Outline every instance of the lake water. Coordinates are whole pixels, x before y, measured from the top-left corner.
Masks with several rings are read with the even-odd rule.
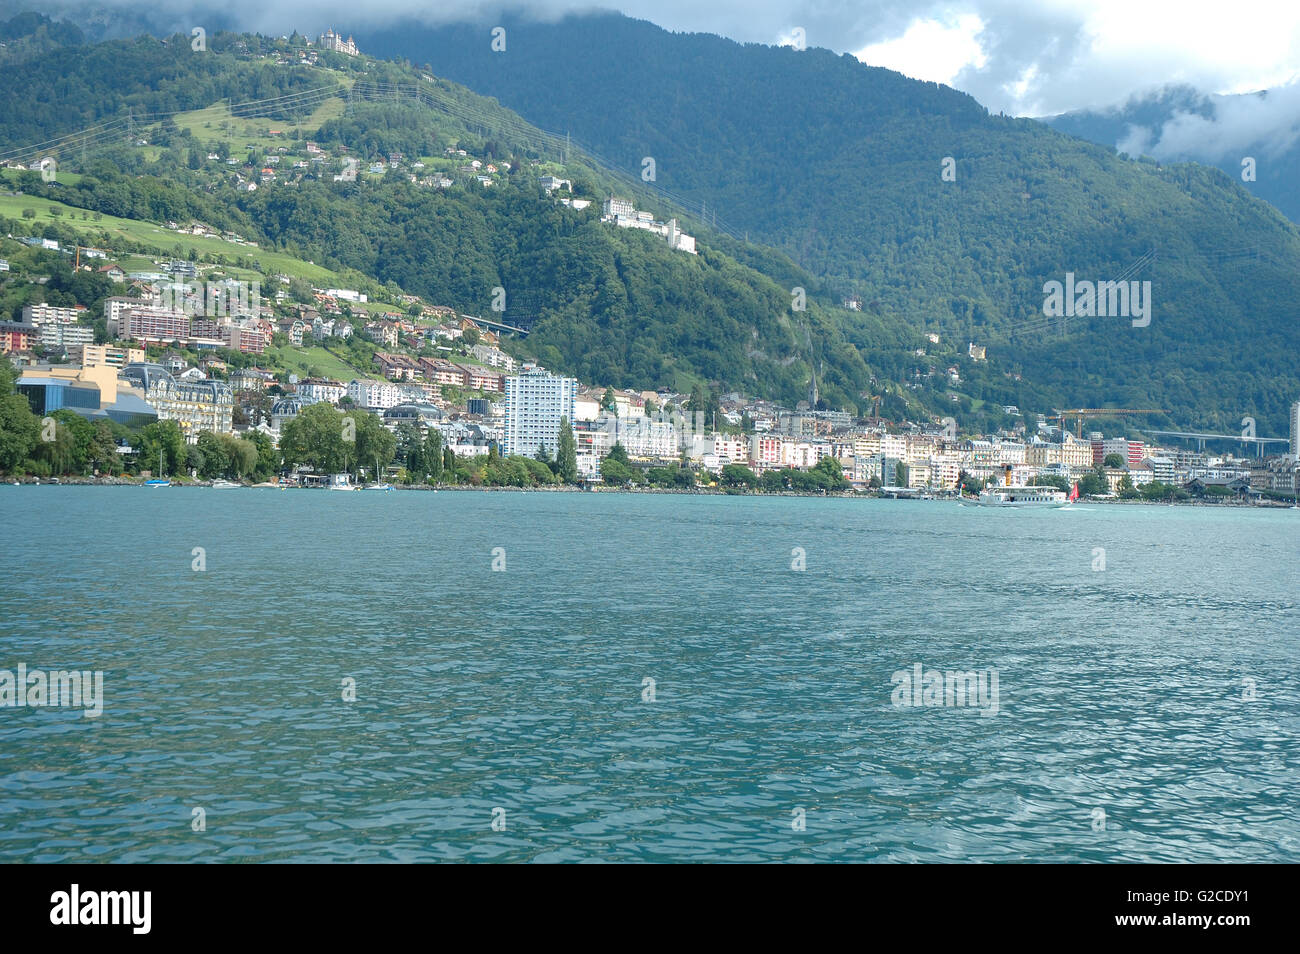
[[[937,502],[543,493],[360,492],[0,486],[0,670],[102,670],[103,714],[93,719],[72,708],[0,707],[0,860],[8,861],[1300,861],[1300,666],[1300,511],[1088,505],[1057,511],[988,510]],[[997,673],[996,706],[895,705],[895,674],[929,670]]]

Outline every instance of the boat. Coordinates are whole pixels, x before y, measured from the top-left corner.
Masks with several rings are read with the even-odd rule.
[[[379,484],[367,486],[365,489],[375,491],[385,491],[385,492],[393,490],[393,487],[387,483]]]
[[[243,486],[239,483],[230,481],[228,480],[220,479],[215,481],[210,485],[214,489],[237,489]]]
[[[996,507],[1063,507],[1069,504],[1069,499],[1064,491],[1052,486],[1022,485],[1006,485],[981,491],[976,502],[979,506]]]
[[[168,479],[160,478],[158,479],[151,479],[145,482],[145,486],[154,488],[165,487],[170,487],[172,482]]]
[[[329,479],[328,489],[335,491],[350,491],[354,489],[351,483],[349,474],[332,474]]]

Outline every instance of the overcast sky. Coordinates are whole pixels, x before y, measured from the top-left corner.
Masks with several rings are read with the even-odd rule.
[[[454,17],[490,18],[504,7],[521,8],[546,20],[568,12],[602,8],[615,9],[672,30],[713,32],[742,41],[778,43],[802,27],[809,46],[824,47],[919,78],[947,83],[972,94],[992,111],[1035,116],[1123,102],[1128,96],[1172,83],[1186,83],[1208,93],[1241,92],[1286,85],[1300,77],[1300,0],[837,0],[527,0],[506,4],[492,0],[463,0],[453,5],[417,0],[232,0],[222,6],[241,12],[246,28],[270,32],[323,29],[329,23],[358,29],[367,20],[386,21],[405,14],[433,22]],[[161,0],[169,8],[185,9],[184,0]],[[109,0],[112,4],[133,5],[127,0]]]

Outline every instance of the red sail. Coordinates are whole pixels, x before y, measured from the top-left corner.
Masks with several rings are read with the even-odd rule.
[[[1079,492],[1077,480],[1073,485],[1069,498],[1071,502],[1077,501],[1079,498]]]

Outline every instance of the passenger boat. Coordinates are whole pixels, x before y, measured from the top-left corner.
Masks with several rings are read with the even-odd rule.
[[[1051,486],[1023,485],[1014,485],[989,488],[980,492],[977,502],[978,506],[999,507],[1064,507],[1070,502],[1065,492]]]

